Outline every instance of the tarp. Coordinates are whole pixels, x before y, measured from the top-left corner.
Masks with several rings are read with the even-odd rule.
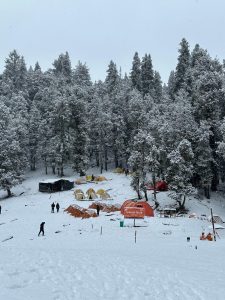
[[[48,193],[63,191],[69,190],[73,188],[74,187],[74,183],[68,180],[64,179],[48,179],[50,180],[46,180],[39,182],[39,191],[42,192],[50,192]]]
[[[69,207],[65,209],[66,212],[75,217],[80,218],[84,218],[97,217],[97,215],[95,211],[94,210],[86,209],[77,205],[70,205]]]

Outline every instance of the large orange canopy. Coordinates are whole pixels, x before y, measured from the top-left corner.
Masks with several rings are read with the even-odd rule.
[[[121,212],[124,216],[124,209],[127,207],[133,207],[140,208],[144,208],[145,214],[145,216],[154,217],[154,212],[152,208],[147,202],[143,201],[138,201],[126,200],[123,204],[121,208]]]

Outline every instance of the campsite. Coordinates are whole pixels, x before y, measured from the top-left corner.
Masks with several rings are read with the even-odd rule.
[[[44,299],[149,299],[210,299],[223,299],[224,283],[223,277],[225,264],[224,262],[225,232],[219,228],[216,242],[201,241],[200,236],[203,230],[206,234],[213,229],[209,229],[211,225],[209,218],[211,205],[215,214],[215,218],[225,220],[225,210],[222,195],[213,195],[212,201],[204,199],[197,200],[190,197],[187,204],[189,214],[168,218],[160,216],[160,212],[154,211],[154,216],[136,219],[135,228],[133,218],[125,218],[119,209],[111,212],[100,210],[100,216],[86,218],[75,217],[63,210],[73,205],[92,210],[96,215],[95,204],[121,207],[125,200],[131,199],[136,196],[130,185],[130,176],[109,172],[103,173],[107,180],[97,183],[91,182],[80,185],[75,185],[71,190],[48,193],[39,192],[38,182],[47,180],[48,176],[40,172],[28,174],[26,180],[20,185],[13,189],[14,198],[1,200],[2,212],[0,216],[0,240],[1,254],[0,271],[1,275],[0,292],[0,299],[23,300],[33,290],[32,299],[37,300],[44,295]],[[88,189],[98,190],[103,189],[107,191],[110,196],[110,200],[97,199],[84,201],[76,200],[74,194],[74,189],[82,189],[85,195]],[[166,192],[158,192],[157,196],[161,207],[167,207],[172,203]],[[52,214],[50,207],[52,202],[60,202],[60,212]],[[39,224],[45,221],[45,236],[38,236]],[[73,181],[76,176],[71,173],[66,179]],[[152,191],[149,191],[149,207],[153,206],[151,199]]]

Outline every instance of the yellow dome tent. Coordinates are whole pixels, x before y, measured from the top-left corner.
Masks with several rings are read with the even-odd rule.
[[[76,200],[84,200],[85,198],[85,196],[82,190],[80,189],[76,189],[74,192],[74,193]]]

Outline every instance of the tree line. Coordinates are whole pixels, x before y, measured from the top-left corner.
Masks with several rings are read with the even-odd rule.
[[[134,54],[130,73],[122,76],[113,60],[109,63],[105,80],[92,83],[87,65],[80,62],[73,69],[68,52],[61,54],[53,63],[51,69],[43,72],[38,62],[28,70],[23,56],[19,55],[14,49],[5,60],[5,67],[0,77],[0,188],[6,190],[11,196],[11,188],[22,181],[28,168],[35,170],[38,164],[44,166],[46,174],[51,169],[60,176],[64,175],[65,165],[69,165],[82,176],[90,166],[97,166],[101,172],[111,166],[129,168],[132,172],[132,185],[140,197],[142,192],[147,196],[145,185],[147,178],[147,174],[151,173],[153,184],[160,178],[168,180],[172,196],[183,207],[187,196],[197,189],[203,189],[206,197],[210,198],[210,191],[216,191],[220,181],[225,181],[225,73],[225,64],[211,57],[206,50],[197,45],[191,50],[186,38],[180,42],[176,68],[171,72],[167,84],[162,84],[160,74],[153,67],[151,55],[146,53],[141,59],[138,53]]]

